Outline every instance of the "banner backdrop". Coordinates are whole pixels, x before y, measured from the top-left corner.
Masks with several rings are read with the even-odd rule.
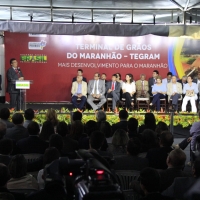
[[[71,99],[71,88],[72,78],[76,76],[77,70],[81,68],[84,76],[88,80],[93,79],[94,72],[107,73],[107,79],[110,80],[112,75],[117,72],[121,74],[124,80],[126,73],[132,73],[135,80],[138,80],[141,73],[146,74],[147,79],[152,76],[152,70],[159,70],[161,77],[166,78],[167,71],[169,71],[181,78],[185,73],[197,73],[199,64],[199,40],[180,38],[171,38],[151,35],[132,37],[91,36],[91,35],[78,36],[58,35],[26,34],[5,32],[5,51],[6,71],[9,67],[9,60],[14,57],[18,60],[18,64],[22,71],[26,80],[33,80],[33,84],[31,85],[31,89],[27,91],[27,101],[32,102],[65,101]]]

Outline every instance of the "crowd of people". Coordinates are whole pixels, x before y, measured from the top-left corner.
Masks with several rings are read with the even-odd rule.
[[[128,112],[124,110],[119,111],[119,122],[115,124],[111,125],[106,121],[106,113],[103,111],[96,112],[96,121],[90,120],[85,124],[82,123],[82,113],[77,111],[73,113],[71,125],[58,120],[55,110],[49,109],[46,115],[46,120],[41,126],[34,120],[34,113],[32,109],[26,109],[24,116],[20,113],[15,113],[12,117],[12,122],[9,121],[10,113],[9,108],[1,108],[0,114],[0,193],[7,195],[7,199],[29,199],[33,200],[48,199],[67,199],[65,188],[58,186],[53,186],[46,181],[45,167],[61,157],[67,157],[75,160],[78,156],[76,152],[79,148],[96,154],[101,157],[114,174],[119,170],[137,170],[140,174],[140,178],[129,183],[134,192],[140,196],[140,199],[160,199],[181,199],[186,198],[191,193],[192,185],[196,183],[200,175],[200,158],[194,154],[198,137],[200,134],[200,122],[196,122],[190,129],[190,137],[186,138],[179,144],[174,144],[174,138],[167,125],[163,122],[156,123],[155,116],[151,113],[146,113],[143,126],[138,126],[138,120],[134,118],[128,118]],[[186,156],[184,149],[189,145],[192,140],[191,153],[193,153],[191,160],[192,168],[190,173],[184,171]],[[37,154],[38,158],[34,161],[28,161],[26,155]],[[33,191],[25,197],[24,193],[19,193],[19,191],[24,189]],[[36,176],[32,176],[32,172],[37,172]]]
[[[142,98],[148,104],[151,109],[155,109],[157,111],[161,111],[160,100],[163,99],[171,105],[170,110],[175,111],[179,111],[178,105],[178,101],[182,102],[181,109],[183,112],[187,110],[187,104],[189,100],[191,104],[191,112],[197,112],[196,102],[198,98],[200,79],[200,73],[198,74],[198,78],[193,80],[192,76],[183,76],[182,80],[177,80],[177,77],[170,72],[167,73],[167,78],[162,79],[157,70],[154,70],[151,78],[147,82],[145,73],[140,75],[140,80],[135,81],[133,75],[129,73],[125,75],[125,81],[121,80],[121,73],[112,74],[111,81],[106,80],[107,78],[105,73],[101,74],[97,73],[94,74],[94,79],[90,80],[87,85],[87,81],[85,77],[83,77],[83,69],[78,69],[77,73],[77,77],[74,77],[72,81],[72,87],[71,91],[72,95],[72,102],[74,107],[82,111],[84,110],[86,102],[91,106],[93,110],[101,110],[103,105],[107,102],[108,98],[112,100],[112,111],[115,112],[117,106],[124,106],[128,110],[134,110],[134,103],[137,103],[138,100]]]

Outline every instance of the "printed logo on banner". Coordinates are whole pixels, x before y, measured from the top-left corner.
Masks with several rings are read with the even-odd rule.
[[[28,49],[33,50],[43,50],[43,49],[46,45],[46,41],[41,40],[43,41],[39,42],[29,42],[28,45]]]
[[[23,63],[47,63],[47,55],[39,54],[21,54],[20,57],[20,62]]]
[[[47,35],[45,34],[37,34],[29,33],[29,37],[47,37]]]

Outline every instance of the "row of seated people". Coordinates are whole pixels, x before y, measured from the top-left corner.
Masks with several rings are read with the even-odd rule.
[[[198,86],[196,83],[194,83],[191,76],[187,76],[187,82],[182,84],[178,82],[176,76],[173,76],[170,71],[167,76],[167,80],[161,78],[158,74],[149,80],[149,82],[145,80],[145,76],[143,73],[141,76],[141,80],[134,82],[132,74],[126,74],[126,78],[125,82],[120,81],[118,80],[119,74],[112,74],[112,81],[107,81],[106,83],[102,80],[100,80],[100,74],[95,72],[94,80],[90,80],[88,84],[82,80],[84,78],[80,75],[77,76],[77,80],[73,82],[71,91],[72,95],[72,102],[75,108],[83,110],[86,102],[95,110],[99,110],[106,103],[106,99],[112,98],[112,111],[114,111],[119,104],[123,105],[122,98],[125,100],[125,107],[130,110],[133,108],[134,102],[134,96],[136,96],[136,101],[142,98],[145,102],[151,106],[155,106],[157,111],[160,111],[160,99],[168,99],[168,103],[171,99],[173,110],[178,111],[178,100],[182,100],[183,95],[184,96],[182,104],[182,111],[186,111],[186,105],[190,100],[192,112],[197,112],[196,102],[197,98],[197,94],[199,93]],[[150,98],[152,94],[152,102],[149,104]],[[99,100],[96,105],[94,100]],[[80,102],[76,101],[80,98]],[[123,93],[120,96],[120,91]]]
[[[24,122],[22,114],[16,112],[12,118],[13,128],[7,128],[5,124],[6,118],[0,110],[0,116],[4,121],[0,121],[0,159],[1,175],[4,174],[8,167],[11,175],[7,177],[7,189],[34,189],[38,191],[27,198],[30,199],[44,199],[44,196],[50,199],[56,199],[52,196],[59,195],[65,195],[61,188],[56,192],[57,188],[54,190],[45,188],[44,176],[44,166],[50,163],[61,156],[67,156],[72,159],[76,158],[75,150],[80,149],[85,149],[96,153],[106,159],[112,169],[117,170],[134,170],[141,171],[141,176],[147,169],[146,173],[154,173],[159,174],[160,178],[159,180],[161,184],[156,183],[157,191],[149,192],[145,192],[144,188],[140,188],[139,183],[132,183],[133,189],[142,195],[152,193],[162,192],[166,196],[178,198],[183,197],[183,190],[187,191],[192,184],[195,183],[200,174],[200,164],[198,159],[194,162],[193,175],[189,175],[183,171],[186,159],[186,155],[183,151],[193,138],[187,138],[178,144],[179,150],[172,147],[174,140],[173,135],[169,132],[168,127],[165,123],[161,122],[157,125],[154,115],[150,112],[145,115],[144,125],[138,127],[138,121],[134,118],[128,119],[128,112],[122,109],[119,114],[120,122],[116,123],[111,126],[106,120],[106,114],[102,110],[96,113],[97,122],[90,120],[85,125],[81,123],[82,117],[82,113],[78,112],[74,112],[72,125],[68,125],[64,122],[59,122],[53,109],[48,109],[46,121],[43,123],[41,131],[39,125],[30,118],[26,122],[27,128],[24,127]],[[33,153],[42,154],[37,161],[27,164],[25,158],[22,154],[30,154]],[[26,172],[27,171],[39,171],[37,180]],[[151,169],[145,167],[151,167]]]

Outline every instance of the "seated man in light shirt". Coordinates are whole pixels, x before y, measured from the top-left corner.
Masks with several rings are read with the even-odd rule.
[[[95,73],[94,75],[94,79],[89,81],[87,90],[88,94],[88,98],[87,101],[90,106],[96,111],[96,110],[100,110],[103,105],[106,101],[106,99],[104,95],[105,95],[105,85],[104,81],[100,79],[100,75],[99,73]],[[97,99],[100,101],[97,105],[93,102],[96,98]]]
[[[168,100],[169,102],[171,98],[172,102],[172,109],[176,111],[178,110],[178,99],[181,98],[182,91],[182,87],[181,83],[178,83],[176,77],[177,76],[172,76],[172,82],[167,84],[167,90]]]
[[[185,94],[185,96],[183,100],[182,107],[182,111],[186,111],[186,106],[188,102],[189,101],[190,101],[192,109],[192,112],[197,112],[197,110],[195,100],[197,100],[198,88],[197,84],[193,82],[192,81],[192,77],[190,76],[188,76],[187,80],[187,84],[184,85],[183,90],[183,94]]]
[[[87,83],[84,81],[82,81],[83,76],[78,75],[77,77],[77,81],[73,82],[72,85],[71,91],[72,95],[72,103],[74,107],[80,109],[78,110],[83,110],[85,104],[87,99],[86,97],[87,91]],[[77,103],[77,100],[78,98],[81,99],[80,103]]]
[[[167,84],[171,82],[172,80],[172,72],[168,72],[167,74],[167,78],[165,78],[162,80],[162,84],[166,85],[167,88]]]

